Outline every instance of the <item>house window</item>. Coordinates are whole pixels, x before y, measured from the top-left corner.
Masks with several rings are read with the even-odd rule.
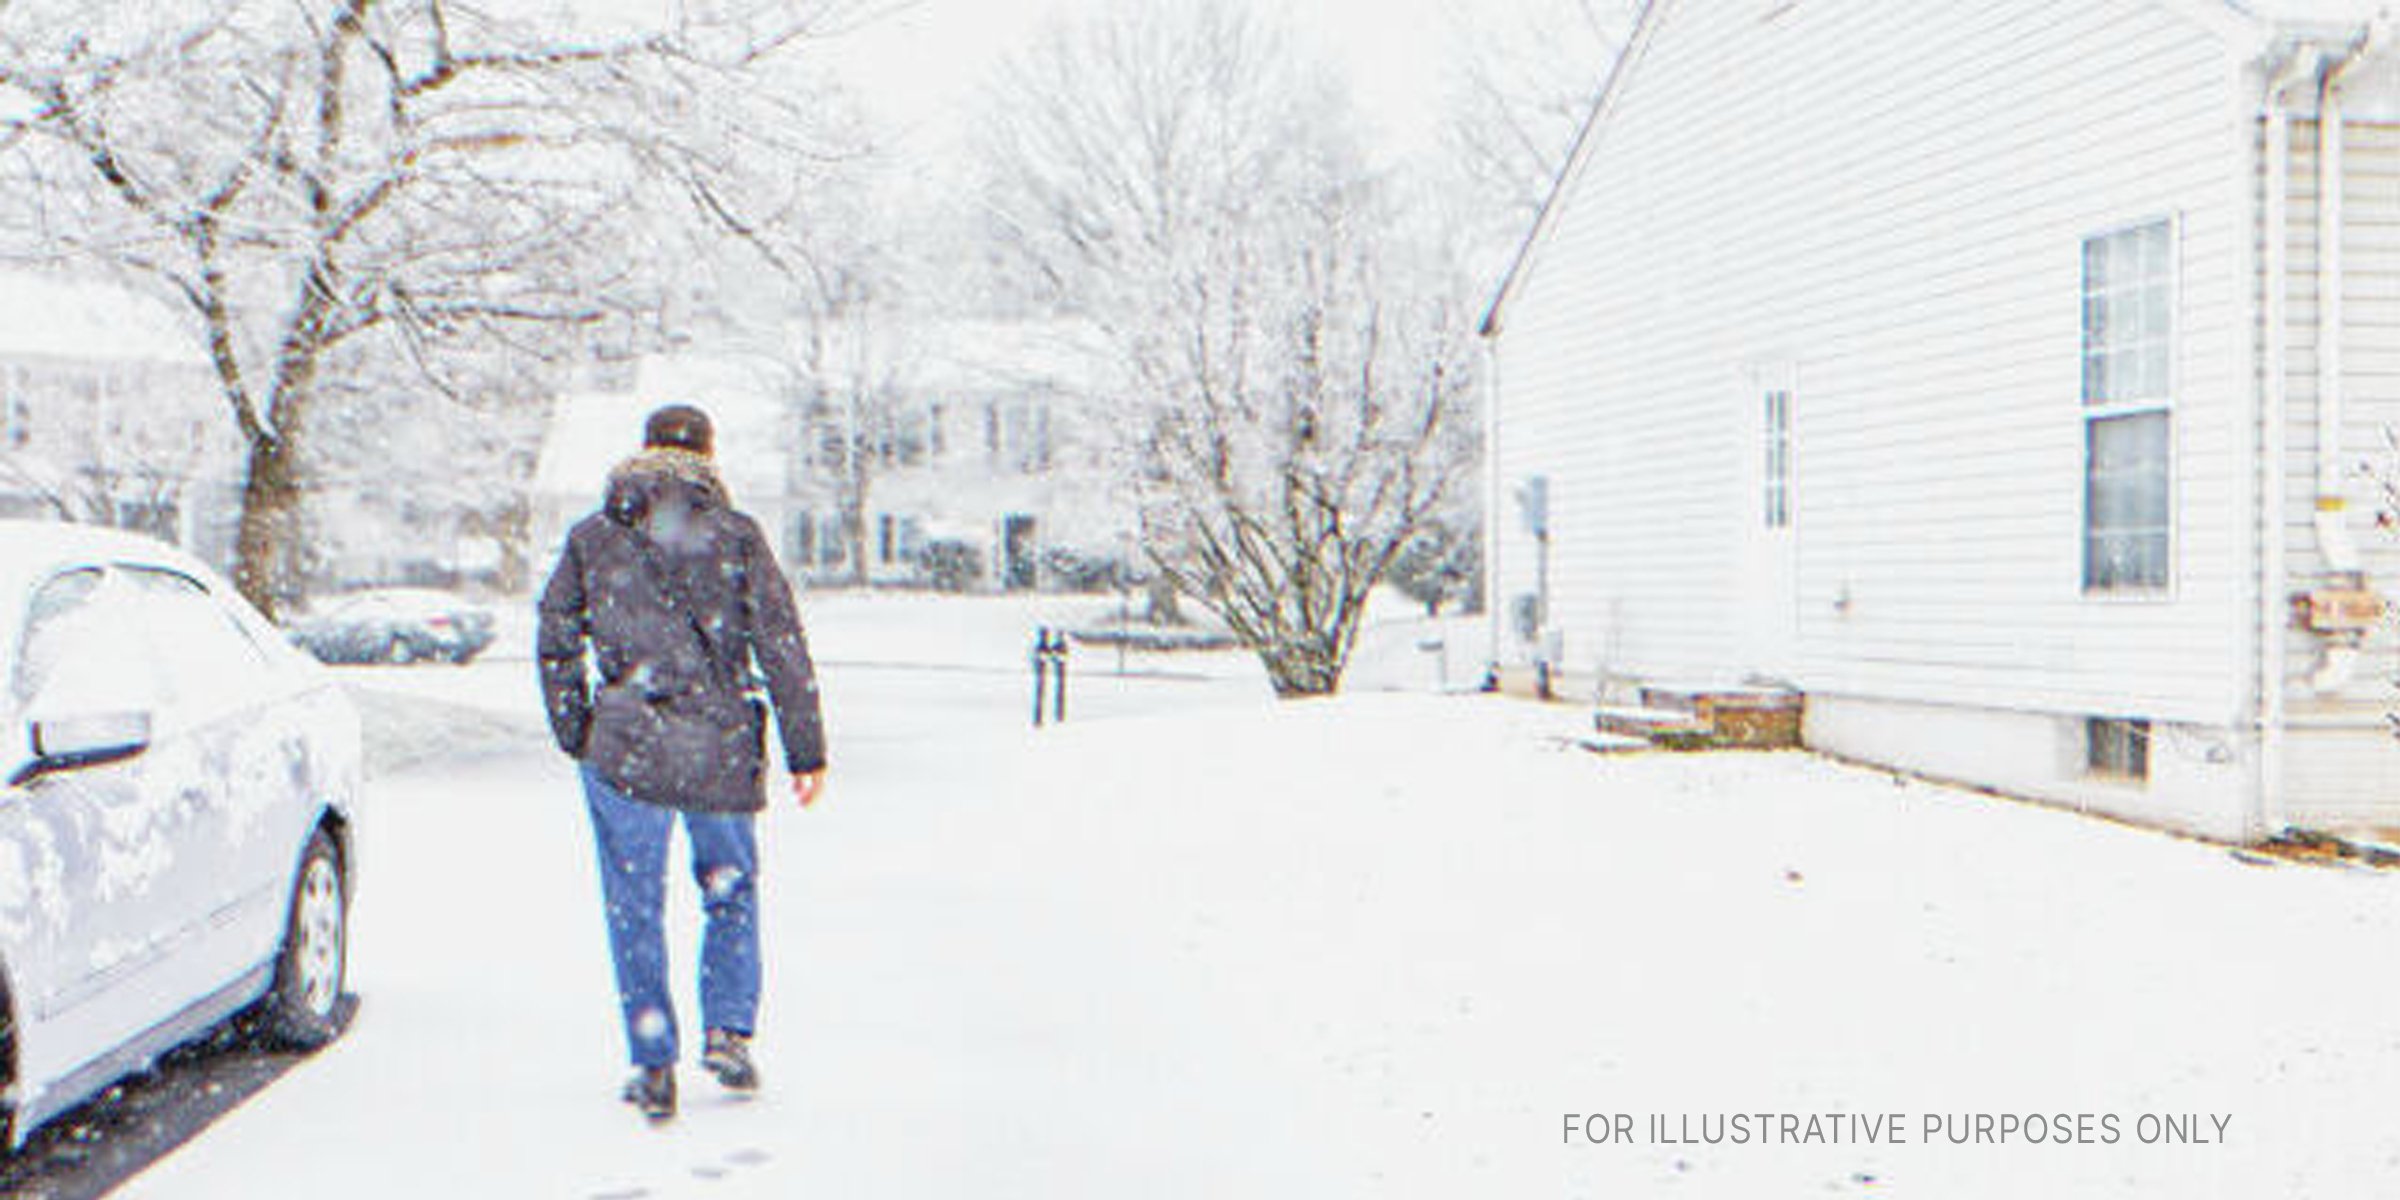
[[[877,516],[877,561],[885,565],[913,563],[919,556],[923,539],[922,520],[917,516],[884,513]]]
[[[793,539],[792,554],[793,560],[804,568],[814,564],[816,560],[817,528],[815,515],[802,510],[793,520]]]
[[[1765,527],[1775,529],[1789,528],[1790,523],[1790,417],[1791,393],[1787,390],[1777,389],[1764,392],[1763,415],[1764,452],[1763,520]]]
[[[145,533],[165,541],[178,542],[179,511],[171,500],[120,500],[116,501],[115,524],[118,528]]]
[[[818,563],[825,567],[840,567],[847,561],[847,533],[839,514],[823,516],[819,526],[818,549]]]
[[[2086,767],[2092,775],[2127,780],[2147,780],[2151,724],[2148,720],[2092,718],[2086,721]]]
[[[845,449],[849,439],[844,425],[831,405],[820,399],[810,403],[804,415],[803,443],[808,467],[815,470],[834,471],[843,469],[846,459]]]
[[[30,439],[30,407],[25,395],[27,385],[22,371],[14,367],[0,369],[0,438],[10,448],[24,448]]]
[[[2171,554],[2170,486],[2173,242],[2171,222],[2163,220],[2087,239],[2083,245],[2082,394],[2085,452],[2084,587],[2095,592],[2164,589],[2168,584]]]

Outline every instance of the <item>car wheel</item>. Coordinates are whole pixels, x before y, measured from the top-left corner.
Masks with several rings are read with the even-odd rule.
[[[276,1039],[296,1048],[312,1049],[331,1041],[340,1032],[337,1015],[345,973],[347,944],[346,903],[340,858],[332,839],[322,828],[312,835],[296,875],[287,918],[287,927],[267,1004],[268,1030]]]

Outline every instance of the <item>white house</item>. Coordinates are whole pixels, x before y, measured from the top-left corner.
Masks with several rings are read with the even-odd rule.
[[[201,345],[170,308],[146,296],[101,283],[21,270],[0,271],[0,516],[70,519],[137,529],[167,538],[222,566],[229,561],[238,520],[242,448]]]
[[[916,551],[933,540],[963,543],[978,552],[984,585],[1008,591],[1060,584],[1058,567],[1067,560],[1131,559],[1131,517],[1112,487],[1117,473],[1106,457],[1107,440],[1093,436],[1089,381],[1100,377],[1097,340],[1087,328],[1073,322],[952,319],[913,323],[878,349],[882,413],[867,490],[867,577],[875,581],[908,582],[923,578]],[[815,519],[816,531],[796,553],[820,577],[851,578],[840,514],[840,446],[852,419],[837,398],[804,407],[792,494],[796,507]]]
[[[860,579],[844,520],[844,505],[863,502],[865,581],[883,586],[932,582],[919,551],[938,540],[971,546],[980,572],[971,585],[1000,591],[1057,584],[1057,550],[1088,557],[1130,554],[1124,509],[1110,502],[1113,473],[1096,440],[1084,434],[1084,381],[1093,375],[1090,338],[1077,327],[1054,323],[920,320],[875,331],[874,339],[844,338],[827,352],[826,379],[811,378],[797,332],[783,345],[743,350],[690,351],[642,359],[623,386],[562,397],[556,405],[535,478],[537,546],[553,546],[572,521],[596,505],[609,467],[639,446],[643,418],[659,404],[686,400],[703,406],[718,424],[718,463],[736,502],[775,533],[777,553],[796,575],[828,583]],[[853,477],[846,457],[855,450],[863,460]]]
[[[2400,826],[2400,751],[2384,714],[2400,706],[2400,656],[2378,603],[2400,576],[2400,536],[2379,530],[2368,464],[2393,465],[2385,431],[2400,426],[2400,52],[2377,2],[2187,0],[1650,0],[1490,314],[1493,658],[1505,670],[1543,658],[1574,687],[1781,685],[1805,694],[1804,739],[1813,748],[2136,820],[2243,839],[2299,827]]]
[[[603,388],[562,396],[554,404],[533,477],[533,537],[537,574],[546,573],[572,524],[601,506],[610,470],[642,447],[645,420],[652,410],[668,403],[693,403],[708,412],[715,428],[717,467],[735,503],[772,530],[781,527],[785,492],[786,406],[778,389],[776,364],[745,355],[688,354],[640,360],[623,388]]]

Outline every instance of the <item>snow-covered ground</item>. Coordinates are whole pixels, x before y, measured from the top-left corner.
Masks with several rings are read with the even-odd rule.
[[[585,820],[567,765],[536,740],[527,663],[357,673],[381,694],[477,705],[516,740],[473,757],[433,758],[375,785],[355,934],[360,1015],[348,1037],[128,1186],[128,1196],[1004,1197],[1467,1196],[2352,1197],[2400,1176],[2400,1128],[2389,1117],[2400,1042],[2387,949],[2400,935],[2400,881],[2386,875],[2245,863],[2217,848],[1786,754],[1598,758],[1566,747],[1573,712],[1490,698],[1388,693],[1278,706],[1239,658],[1139,664],[1174,676],[1082,674],[1067,727],[1025,729],[1026,602],[823,597],[808,606],[833,724],[834,776],[817,811],[780,804],[762,823],[770,984],[759,1045],[767,1093],[735,1104],[687,1070],[683,1118],[655,1132],[613,1099],[622,1061]],[[1650,1137],[1649,1114],[1902,1113],[1910,1145],[1665,1145]],[[2091,1114],[2113,1118],[2116,1145],[1924,1144],[1924,1115]],[[1632,1114],[1635,1144],[1561,1144],[1567,1113]],[[2142,1114],[2196,1115],[2209,1144],[2143,1145]],[[688,994],[695,912],[688,884],[675,897],[678,973]]]

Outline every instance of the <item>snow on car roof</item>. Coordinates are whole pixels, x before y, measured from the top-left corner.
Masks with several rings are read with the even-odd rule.
[[[201,570],[200,565],[179,549],[148,536],[107,527],[55,521],[0,519],[0,576],[18,582],[60,563],[78,560],[127,559],[171,565],[184,570]]]

